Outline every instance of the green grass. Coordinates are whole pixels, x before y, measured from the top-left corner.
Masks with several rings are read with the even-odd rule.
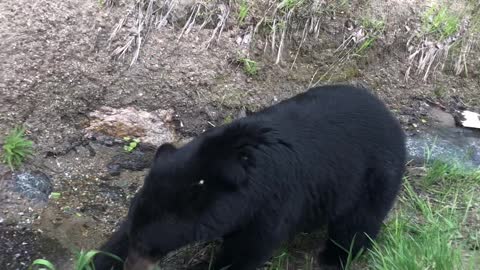
[[[422,20],[422,25],[425,32],[429,34],[433,34],[435,36],[440,40],[443,40],[450,37],[454,35],[458,32],[460,25],[461,21],[460,17],[450,12],[446,6],[441,7],[433,6],[424,13]]]
[[[74,262],[73,270],[96,270],[93,264],[93,260],[95,256],[101,253],[111,257],[117,260],[122,261],[120,258],[112,254],[95,250],[85,251],[82,250],[76,254]],[[49,261],[45,259],[36,259],[29,268],[29,270],[56,270],[55,266]]]
[[[366,32],[366,38],[358,47],[356,51],[356,54],[362,54],[367,50],[372,47],[375,42],[385,30],[385,25],[384,21],[368,18],[364,18],[361,23],[361,24],[363,28]]]
[[[435,161],[430,164],[426,175],[422,179],[422,184],[427,187],[431,186],[434,184],[443,184],[450,185],[459,183],[463,184],[471,183],[475,184],[480,185],[480,171],[475,170],[466,168],[457,163],[450,163],[439,161]]]
[[[246,17],[247,17],[249,12],[249,8],[250,8],[247,2],[248,1],[242,1],[239,8],[238,17],[238,21],[241,25],[242,24],[245,22]]]
[[[246,58],[240,58],[239,61],[242,65],[243,63],[243,69],[246,74],[250,76],[254,76],[257,75],[258,71],[258,67],[256,62],[250,59]]]
[[[477,250],[476,256],[469,256],[469,243],[478,248],[478,232],[475,228],[475,223],[468,220],[478,218],[479,211],[473,207],[479,203],[475,195],[479,192],[480,184],[480,172],[466,169],[458,165],[435,161],[427,164],[425,176],[420,179],[412,180],[406,179],[403,193],[400,198],[399,207],[391,221],[389,222],[369,253],[369,269],[380,270],[400,269],[417,270],[429,269],[448,270],[452,269],[473,270],[480,257]]]
[[[462,255],[460,250],[453,242],[460,232],[460,217],[455,211],[455,205],[443,208],[436,207],[429,199],[418,196],[408,182],[405,186],[404,209],[398,211],[392,221],[387,226],[383,236],[370,252],[371,262],[371,269],[380,270],[409,269],[413,270],[430,269],[448,270],[452,269],[466,269],[462,262]]]
[[[271,265],[268,268],[268,270],[285,270],[289,269],[290,265],[289,260],[290,255],[287,250],[281,250],[278,255],[274,256],[271,261]]]
[[[304,2],[304,0],[282,0],[279,5],[279,8],[286,11],[287,12],[298,6],[301,6]]]
[[[25,128],[17,127],[10,132],[7,136],[4,141],[3,147],[3,162],[9,166],[13,170],[19,167],[29,156],[33,155],[33,142],[25,138]]]
[[[430,160],[433,149],[426,152],[427,162],[424,166],[424,174],[413,178],[405,177],[403,188],[396,206],[377,239],[373,241],[373,246],[369,251],[363,252],[355,257],[349,256],[348,262],[343,269],[396,270],[476,270],[480,261],[480,212],[478,208],[480,204],[480,198],[477,198],[480,191],[480,171],[465,168],[455,163],[452,164]],[[309,269],[316,267],[315,260],[315,252],[307,254],[301,250],[308,244],[299,244],[285,249],[280,249],[272,259],[268,270]],[[296,254],[303,254],[304,260]]]

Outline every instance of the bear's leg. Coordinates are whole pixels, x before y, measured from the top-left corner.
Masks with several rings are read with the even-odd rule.
[[[224,241],[221,249],[215,261],[213,269],[216,270],[220,270],[225,268],[229,270],[254,270],[263,265],[272,255],[276,248],[280,246],[282,238],[268,230],[261,230],[255,229],[253,230],[246,230],[234,233],[224,238]]]
[[[371,244],[371,239],[375,239],[381,227],[383,216],[381,218],[372,214],[367,211],[363,211],[359,209],[356,209],[347,215],[344,215],[333,220],[328,224],[328,239],[324,249],[319,255],[319,264],[330,269],[342,269],[339,267],[346,264],[348,256],[348,251],[351,251],[352,258],[354,258],[362,248],[365,249],[369,248]]]

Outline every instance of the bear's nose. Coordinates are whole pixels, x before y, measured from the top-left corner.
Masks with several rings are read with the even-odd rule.
[[[147,258],[141,256],[140,257],[138,253],[134,252],[130,252],[124,264],[124,270],[153,270],[155,266],[155,263],[151,260]]]

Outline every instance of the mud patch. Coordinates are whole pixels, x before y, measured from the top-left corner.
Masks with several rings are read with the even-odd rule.
[[[34,232],[27,230],[18,230],[0,226],[0,263],[2,269],[11,270],[20,270],[27,269],[32,262],[34,260],[38,258],[47,258],[48,254],[48,259],[59,262],[59,264],[65,264],[69,255],[69,251],[65,249],[56,241],[38,232]]]

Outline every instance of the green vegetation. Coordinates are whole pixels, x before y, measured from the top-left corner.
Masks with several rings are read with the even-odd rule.
[[[223,123],[224,125],[227,124],[231,123],[233,120],[233,118],[231,114],[228,115],[224,118]]]
[[[449,12],[447,7],[443,6],[443,7],[432,6],[431,8],[427,9],[423,16],[422,21],[423,30],[428,34],[433,34],[437,39],[442,40],[446,39],[456,34],[460,27],[461,20],[459,16],[453,13]]]
[[[247,58],[240,58],[239,61],[242,65],[243,63],[243,69],[246,74],[250,76],[254,76],[257,75],[258,70],[257,63],[254,61]]]
[[[358,43],[357,48],[355,53],[360,54],[364,53],[367,49],[371,48],[376,40],[383,34],[385,27],[385,23],[381,20],[377,20],[369,18],[364,18],[362,21],[361,25],[362,27],[365,31],[365,35],[364,39],[360,42]]]
[[[282,9],[287,12],[291,10],[295,7],[302,5],[305,1],[303,0],[282,0],[280,4],[279,3],[279,8]]]
[[[370,253],[372,267],[377,270],[398,269],[442,269],[446,270],[451,269],[472,269],[463,263],[461,250],[454,241],[461,232],[462,220],[462,214],[466,215],[467,213],[461,213],[456,211],[459,202],[455,201],[451,203],[453,204],[440,206],[433,203],[429,199],[417,195],[407,179],[405,186],[405,194],[402,199],[403,206],[401,210],[397,211],[396,215],[386,228],[383,235]]]
[[[128,144],[124,146],[124,150],[130,153],[131,152],[136,149],[136,148],[140,142],[140,139],[136,138],[125,137],[123,138],[126,143],[128,143]]]
[[[59,199],[61,197],[61,193],[57,192],[54,192],[50,193],[49,197],[53,199]]]
[[[246,0],[245,0],[243,1],[242,1],[239,8],[238,17],[238,21],[241,25],[242,24],[244,23],[247,16],[248,16],[249,10],[249,6]]]
[[[10,132],[5,139],[3,146],[3,162],[9,166],[13,170],[19,167],[29,156],[33,155],[33,142],[25,138],[25,128],[17,127]]]
[[[281,251],[280,254],[273,257],[271,264],[268,268],[268,270],[281,270],[288,269],[289,267],[289,255],[288,251]]]
[[[359,255],[355,258],[350,257],[344,269],[397,270],[423,270],[427,269],[446,270],[477,270],[480,263],[480,212],[478,208],[480,201],[476,196],[480,191],[480,171],[463,168],[459,165],[436,161],[430,161],[432,148],[426,155],[428,161],[422,169],[423,173],[419,178],[405,177],[404,185],[397,204],[385,226],[369,251]],[[278,255],[272,258],[269,270],[306,269],[313,269],[316,254],[304,253],[295,248],[279,249]],[[305,260],[301,258],[296,254],[304,254]]]
[[[480,185],[480,171],[472,170],[464,168],[460,165],[455,163],[448,163],[439,161],[435,161],[431,163],[426,175],[421,181],[424,186],[429,187],[435,184],[439,185],[444,184],[444,185],[461,184],[466,184],[470,183]]]
[[[480,190],[480,171],[465,168],[460,165],[436,161],[426,163],[425,170],[425,175],[419,179],[406,179],[403,192],[400,198],[399,207],[379,238],[369,254],[371,269],[379,270],[394,269],[410,269],[414,270],[431,269],[458,269],[473,270],[480,262],[478,231],[478,222],[480,218],[478,207],[480,201],[475,196]]]
[[[120,258],[112,254],[95,250],[85,251],[81,250],[81,251],[77,253],[75,258],[73,270],[95,270],[93,263],[93,258],[98,254],[104,254],[113,258],[117,260],[122,261]],[[29,268],[29,270],[56,270],[55,266],[49,261],[44,259],[36,259]]]

